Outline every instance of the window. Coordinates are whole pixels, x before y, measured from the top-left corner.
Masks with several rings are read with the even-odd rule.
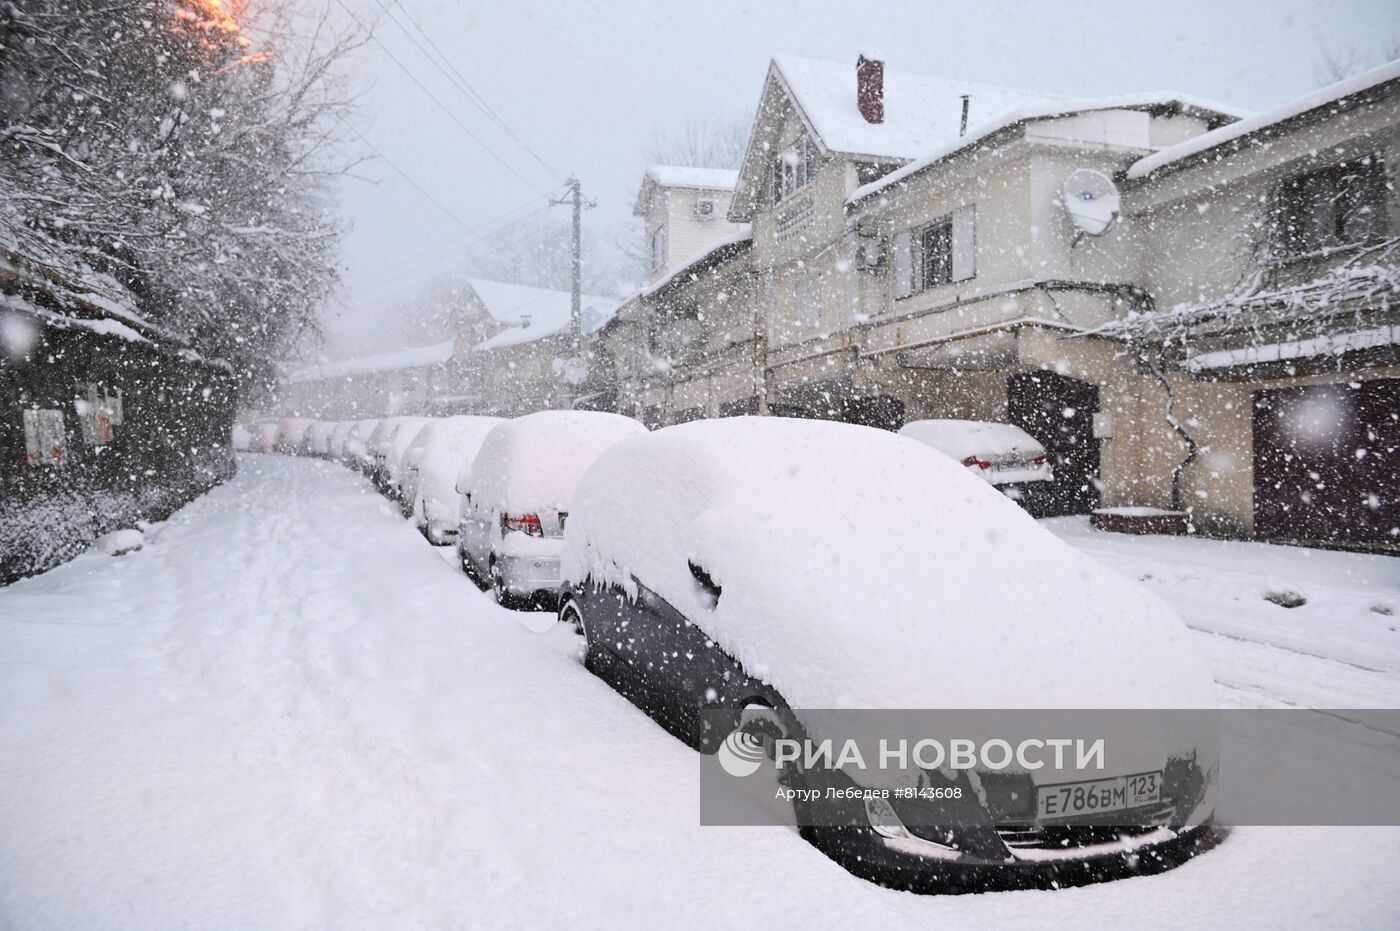
[[[975,205],[967,205],[932,222],[896,235],[892,248],[893,252],[896,298],[902,298],[936,287],[975,277]]]
[[[926,289],[949,283],[953,280],[952,263],[953,233],[953,222],[951,216],[923,228],[921,232],[922,288]]]
[[[1375,241],[1386,236],[1387,219],[1385,205],[1386,183],[1382,164],[1378,156],[1369,157],[1290,179],[1282,185],[1279,198],[1278,229],[1281,247],[1287,255],[1301,255],[1341,246]]]
[[[815,177],[818,153],[815,143],[805,134],[795,144],[774,157],[771,167],[771,184],[772,203],[776,204],[807,186]]]
[[[657,270],[663,267],[666,261],[667,243],[666,226],[660,226],[654,232],[651,239],[651,261],[653,270]]]
[[[857,185],[865,185],[880,179],[894,170],[898,166],[891,164],[872,162],[855,162]]]

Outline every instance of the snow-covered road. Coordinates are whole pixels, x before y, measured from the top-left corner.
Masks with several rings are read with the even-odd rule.
[[[1222,847],[1169,874],[1068,891],[922,899],[856,881],[786,829],[699,827],[696,757],[578,665],[576,639],[545,616],[500,611],[357,477],[325,462],[247,456],[239,476],[148,534],[145,550],[120,558],[92,555],[0,591],[0,927],[655,927],[848,926],[871,927],[1382,927],[1400,924],[1400,829],[1239,828]],[[1240,547],[1228,561],[1195,541],[1108,541],[1067,523],[1057,531],[1167,596],[1201,634],[1226,696],[1242,702],[1397,706],[1397,618],[1370,609],[1400,606],[1400,582],[1388,561],[1336,554],[1298,557]],[[1247,600],[1263,585],[1301,585],[1310,604],[1290,610]]]

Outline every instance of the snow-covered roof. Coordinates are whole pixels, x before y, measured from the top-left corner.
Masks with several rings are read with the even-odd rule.
[[[354,375],[432,366],[445,363],[451,357],[453,346],[451,340],[439,343],[376,355],[309,365],[291,372],[284,380],[291,382],[338,378]]]
[[[854,62],[835,62],[781,54],[773,57],[773,68],[826,152],[900,160],[914,159],[959,135],[962,111],[962,95],[969,95],[969,126],[1010,110],[1049,103],[1058,98],[1054,95],[885,69],[884,74],[884,122],[875,125],[866,121],[857,108],[857,82]]]
[[[1127,170],[1128,179],[1138,179],[1212,149],[1238,140],[1309,112],[1336,104],[1381,84],[1400,78],[1400,60],[1396,60],[1349,79],[1338,82],[1269,110],[1253,115],[1140,159]]]
[[[634,204],[633,215],[643,216],[651,209],[652,199],[657,188],[670,188],[732,192],[737,183],[739,172],[735,170],[652,164],[646,167]]]
[[[475,346],[474,351],[484,351],[536,341],[565,331],[571,324],[572,304],[570,292],[471,278],[468,283],[489,315],[507,328]],[[581,328],[585,335],[593,333],[604,325],[618,309],[619,300],[584,293],[581,297]]]
[[[858,188],[846,202],[853,204],[898,184],[907,178],[966,149],[977,145],[999,132],[1025,122],[1106,110],[1159,108],[1174,106],[1206,115],[1239,120],[1248,116],[1248,112],[1226,105],[1170,91],[1164,91],[1086,99],[1060,99],[1047,103],[1010,110],[984,122],[973,124],[965,135],[953,138],[893,172]]]
[[[649,297],[665,289],[678,280],[688,275],[697,273],[706,266],[737,254],[752,245],[752,232],[746,223],[739,231],[715,243],[702,253],[683,265],[678,267],[653,284],[641,290],[641,296]]]
[[[669,187],[732,191],[738,177],[738,171],[730,169],[706,168],[654,164],[647,165],[645,175],[659,185]]]

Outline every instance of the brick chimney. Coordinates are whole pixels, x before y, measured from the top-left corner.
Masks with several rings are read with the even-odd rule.
[[[878,124],[884,122],[884,64],[883,60],[868,58],[863,54],[858,57],[856,69],[857,83],[857,102],[859,111],[867,123]]]

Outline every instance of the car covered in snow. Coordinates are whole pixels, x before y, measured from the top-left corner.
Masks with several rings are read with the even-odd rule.
[[[436,419],[421,429],[404,454],[400,490],[400,499],[406,516],[412,516],[420,530],[433,545],[447,545],[455,541],[461,516],[462,494],[457,491],[457,481],[463,471],[468,469],[490,429],[503,422],[502,418],[464,415]]]
[[[407,517],[412,513],[412,499],[404,503],[401,485],[405,470],[405,455],[418,436],[427,426],[436,421],[436,418],[418,417],[411,417],[403,419],[387,443],[383,444],[382,467],[383,492],[390,498],[401,502],[401,507]]]
[[[352,422],[346,433],[341,449],[341,462],[347,466],[367,475],[371,472],[372,458],[369,451],[369,440],[381,421],[377,419],[362,419]]]
[[[313,423],[312,419],[299,417],[289,417],[281,420],[277,425],[274,442],[275,450],[286,454],[297,455],[301,454],[303,441],[307,432]]]
[[[831,709],[1141,709],[1214,709],[1213,685],[1181,620],[1153,595],[1060,541],[1005,496],[947,456],[875,428],[828,422],[742,417],[677,425],[615,444],[598,456],[571,500],[563,542],[559,618],[583,634],[585,665],[679,738],[705,753],[754,743],[771,749],[777,737],[820,742],[833,734]],[[1054,807],[1018,811],[1014,824],[997,815],[1003,799],[1058,798],[1040,772],[1020,771],[999,782],[975,772],[955,774],[963,802],[863,799],[859,774],[787,764],[778,778],[786,787],[845,792],[816,820],[812,804],[792,804],[802,835],[854,873],[894,887],[930,892],[1075,884],[1170,868],[1213,844],[1214,732],[1188,730],[1186,737],[1141,747],[1148,781],[1096,826],[1066,823]],[[954,778],[935,768],[916,772],[920,792]]]
[[[325,457],[333,461],[342,461],[344,454],[344,448],[351,431],[356,425],[356,421],[339,421],[334,423],[326,442]]]
[[[382,494],[393,496],[394,490],[391,484],[389,463],[391,458],[400,455],[427,418],[412,416],[392,416],[379,421],[366,440],[366,447],[369,463],[366,472]],[[396,446],[396,440],[404,429],[411,435],[403,436],[403,446]]]
[[[932,419],[907,422],[898,433],[929,446],[954,459],[975,475],[1000,489],[1011,497],[1020,499],[1033,484],[1053,482],[1054,477],[1044,446],[1022,428],[1006,423],[945,419]]]
[[[335,422],[315,420],[310,425],[305,432],[301,446],[301,454],[318,457],[326,457],[331,434],[335,427]]]
[[[270,453],[276,451],[276,443],[279,427],[278,421],[260,423],[256,428],[256,433],[252,449],[259,452]]]
[[[597,456],[616,442],[647,432],[637,420],[611,413],[580,411],[541,411],[500,423],[487,434],[464,482],[457,486],[464,496],[457,548],[465,572],[490,584],[499,603],[511,607],[542,603],[552,605],[557,597],[562,539],[575,486]]]

